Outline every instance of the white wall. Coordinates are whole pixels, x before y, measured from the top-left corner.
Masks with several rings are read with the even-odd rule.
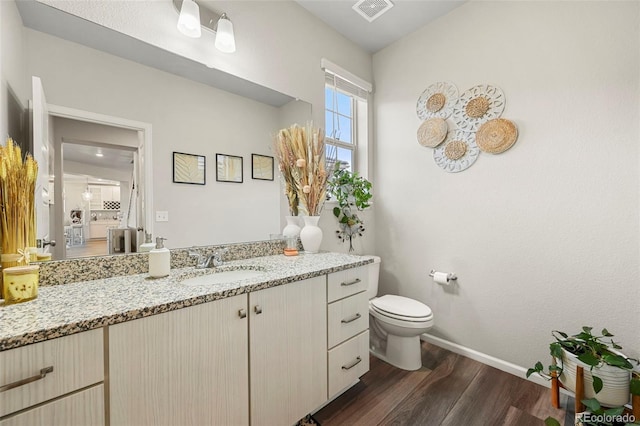
[[[27,84],[27,78],[25,64],[23,28],[21,19],[14,1],[0,1],[0,112],[0,143],[4,145],[8,132],[7,112],[8,92],[10,86],[24,108],[27,108],[27,100],[30,96],[30,90]]]
[[[72,43],[25,28],[28,46],[28,73],[41,77],[49,103],[149,123],[153,126],[154,209],[169,211],[170,222],[154,223],[154,235],[168,237],[168,248],[268,238],[269,233],[277,233],[279,228],[279,197],[278,182],[251,180],[250,153],[270,155],[271,136],[278,127],[278,108],[269,106]],[[205,186],[172,183],[172,151],[206,155],[207,173]],[[215,180],[215,153],[244,156],[244,184],[220,183]]]
[[[530,366],[538,359],[547,361],[551,329],[578,332],[581,325],[610,328],[631,356],[640,354],[638,185],[639,175],[640,4],[631,2],[482,2],[468,3],[374,55],[376,136],[375,161],[377,194],[376,227],[377,252],[382,256],[381,290],[417,298],[432,307],[435,317],[434,335],[522,366]],[[483,154],[471,168],[458,174],[445,173],[434,163],[431,149],[420,147],[415,136],[419,124],[415,110],[417,98],[426,87],[437,81],[452,81],[462,91],[477,84],[489,83],[502,87],[507,99],[503,116],[516,122],[520,135],[514,147],[500,155]],[[457,273],[459,286],[448,289],[436,285],[427,275],[430,268]]]
[[[180,34],[176,28],[178,14],[170,1],[147,0],[126,2],[102,2],[98,8],[94,2],[80,2],[71,0],[37,0],[43,3],[139,39],[147,43],[245,79],[312,103],[314,107],[314,122],[324,123],[324,73],[320,68],[320,59],[324,57],[366,80],[372,81],[371,55],[348,40],[293,1],[223,1],[207,2],[206,6],[219,13],[226,12],[233,22],[237,51],[231,55],[215,50],[213,33],[204,30],[201,39],[191,39]]]

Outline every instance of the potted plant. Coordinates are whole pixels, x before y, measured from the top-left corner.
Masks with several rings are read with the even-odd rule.
[[[561,331],[553,331],[552,335],[555,340],[550,345],[550,353],[553,358],[553,362],[545,373],[542,362],[537,362],[533,368],[528,369],[526,377],[536,373],[549,380],[557,376],[564,387],[575,392],[576,380],[576,370],[579,365],[584,369],[584,389],[586,398],[581,401],[593,416],[586,417],[580,424],[594,426],[624,424],[616,423],[615,419],[623,413],[624,409],[623,405],[629,401],[629,394],[640,395],[640,379],[632,375],[634,364],[638,366],[638,360],[627,357],[618,350],[623,348],[612,340],[613,335],[606,328],[602,330],[601,335],[596,335],[592,333],[593,328],[584,326],[580,333],[571,336]],[[544,423],[550,426],[561,425],[555,419],[549,417]],[[614,407],[609,409],[604,409],[602,405]]]
[[[328,192],[336,199],[338,206],[333,208],[333,213],[338,221],[339,228],[336,232],[337,236],[342,242],[349,241],[349,253],[354,250],[353,243],[353,239],[358,236],[362,236],[365,230],[363,220],[358,216],[358,212],[362,211],[370,206],[369,202],[372,196],[371,192],[372,184],[357,173],[339,167],[339,163],[336,163],[336,167],[328,184]]]

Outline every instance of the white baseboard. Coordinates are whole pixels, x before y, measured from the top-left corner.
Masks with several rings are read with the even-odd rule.
[[[531,375],[528,379],[526,379],[526,373],[527,369],[523,367],[514,364],[480,352],[435,336],[425,333],[420,336],[421,340],[425,341],[453,352],[503,371],[546,387],[550,387],[550,382],[536,374]]]

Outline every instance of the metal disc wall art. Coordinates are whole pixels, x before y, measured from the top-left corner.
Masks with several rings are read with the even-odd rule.
[[[448,126],[445,119],[433,117],[425,120],[419,128],[417,132],[417,138],[419,143],[423,146],[432,148],[437,146],[444,141],[445,137],[447,136]]]
[[[461,131],[461,130],[449,131],[444,143],[434,149],[434,159],[437,165],[446,171],[454,173],[462,171],[470,167],[478,158],[480,151],[475,140],[475,133]]]
[[[438,82],[429,86],[420,96],[417,102],[416,109],[417,115],[421,120],[425,120],[429,118],[438,118],[445,119],[451,116],[454,107],[458,98],[458,90],[456,86],[447,82]]]
[[[500,117],[505,107],[505,97],[501,89],[495,86],[487,85],[477,85],[466,91],[459,97],[454,107],[453,115],[453,119],[459,129],[468,132],[474,132],[484,123],[490,120]]]

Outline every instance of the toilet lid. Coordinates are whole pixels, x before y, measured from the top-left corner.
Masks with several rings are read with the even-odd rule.
[[[388,313],[393,315],[411,318],[429,318],[432,314],[431,309],[426,305],[413,299],[395,295],[385,295],[370,301],[375,309],[382,313]]]

